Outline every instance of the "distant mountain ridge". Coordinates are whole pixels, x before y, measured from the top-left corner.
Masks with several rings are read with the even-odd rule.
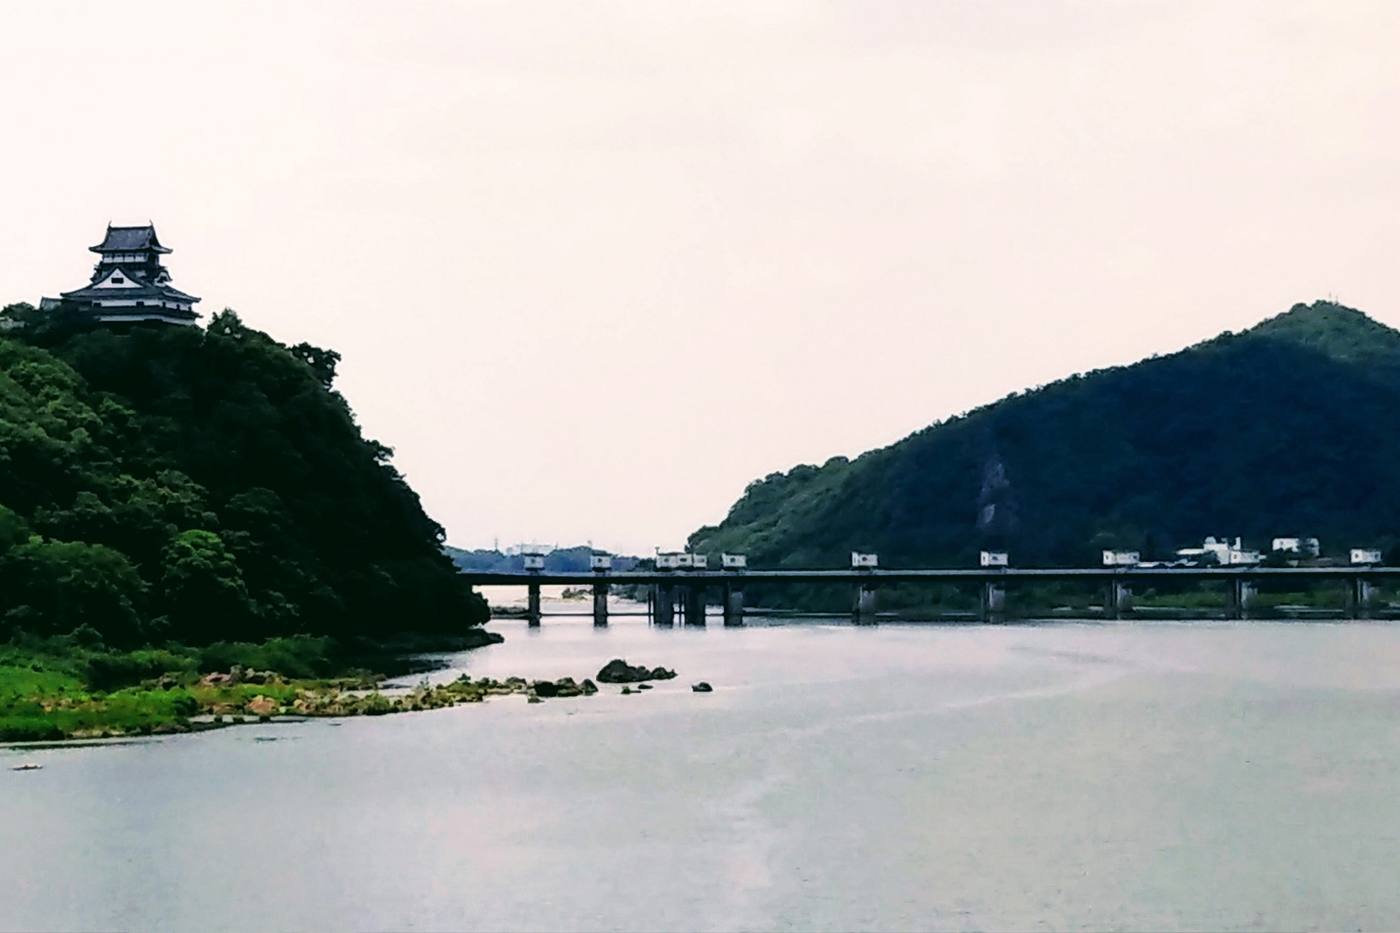
[[[493,549],[465,549],[447,546],[443,550],[461,570],[497,572],[524,572],[523,555],[509,554]],[[600,552],[588,546],[576,546],[565,548],[556,548],[545,556],[544,569],[549,572],[570,573],[590,570],[590,556]],[[636,566],[639,558],[623,556],[613,556],[613,569],[621,571],[631,569]]]
[[[1326,301],[1295,307],[1240,334],[1226,333],[1177,353],[1059,380],[929,426],[886,448],[769,475],[751,484],[721,524],[696,530],[689,543],[699,553],[744,552],[760,567],[844,567],[852,549],[878,552],[883,566],[972,565],[983,547],[1007,548],[1019,565],[1088,565],[1098,562],[1101,548],[1124,547],[1158,558],[1211,534],[1239,535],[1266,548],[1272,535],[1316,535],[1330,554],[1361,544],[1390,548],[1400,542],[1400,443],[1393,426],[1400,401],[1400,333],[1355,310]]]

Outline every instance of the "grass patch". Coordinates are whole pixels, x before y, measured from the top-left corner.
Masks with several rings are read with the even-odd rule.
[[[385,676],[420,670],[429,665],[402,657],[401,651],[455,651],[500,639],[488,632],[385,644],[364,641],[343,641],[327,637],[287,636],[260,642],[221,642],[198,648],[175,645],[124,651],[109,650],[91,631],[68,636],[44,639],[22,638],[0,648],[0,742],[44,741],[75,737],[137,735],[190,729],[190,718],[199,714],[259,718],[267,707],[289,708],[308,695],[376,686]],[[346,706],[357,714],[397,711],[382,698]],[[241,672],[235,683],[203,683],[204,674]]]

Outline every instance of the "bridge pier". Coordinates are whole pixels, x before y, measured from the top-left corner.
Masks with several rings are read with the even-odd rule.
[[[1132,604],[1132,589],[1130,583],[1117,580],[1112,580],[1106,587],[1104,608],[1106,618],[1119,619],[1131,612]]]
[[[684,588],[684,603],[683,607],[684,625],[701,626],[706,625],[705,612],[705,590],[702,584],[692,584]]]
[[[744,609],[744,594],[741,586],[731,584],[726,586],[724,593],[723,612],[724,625],[729,626],[743,625]]]
[[[532,582],[527,586],[527,621],[528,627],[539,627],[541,623],[541,591],[540,584]]]
[[[1005,621],[1005,612],[1006,592],[1004,583],[996,581],[987,581],[982,584],[981,593],[981,621],[985,623],[1000,623]]]
[[[878,621],[876,617],[877,607],[877,592],[873,583],[863,583],[857,585],[854,605],[853,620],[854,624],[874,624]]]
[[[604,627],[608,625],[608,596],[610,587],[607,583],[595,582],[592,587],[593,607],[593,621],[595,626]]]
[[[1375,585],[1367,578],[1355,577],[1347,580],[1346,618],[1355,619],[1370,619],[1375,601],[1376,589]]]
[[[674,625],[675,595],[674,586],[671,582],[653,584],[653,597],[654,609],[653,616],[654,624],[668,627]]]
[[[1249,611],[1257,594],[1257,585],[1255,581],[1241,577],[1237,577],[1230,581],[1228,595],[1228,607],[1227,616],[1232,619],[1244,620],[1248,618]]]

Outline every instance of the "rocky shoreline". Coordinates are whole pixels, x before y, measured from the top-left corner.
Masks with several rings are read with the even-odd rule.
[[[206,674],[191,684],[169,674],[143,684],[139,690],[158,699],[170,712],[159,720],[99,728],[78,728],[37,737],[37,741],[0,742],[0,747],[69,741],[116,740],[202,731],[249,723],[386,715],[433,710],[486,701],[490,697],[521,695],[530,703],[593,696],[600,692],[599,684],[622,684],[621,695],[631,695],[652,688],[646,681],[675,679],[675,670],[634,666],[621,659],[612,659],[592,678],[563,677],[553,680],[473,678],[465,674],[447,683],[431,684],[425,681],[404,690],[384,691],[385,677],[371,676],[312,681],[285,678],[276,672],[234,667],[228,671]],[[55,714],[74,706],[76,699],[60,697],[43,701],[44,710]],[[691,689],[704,693],[709,686],[703,683]]]

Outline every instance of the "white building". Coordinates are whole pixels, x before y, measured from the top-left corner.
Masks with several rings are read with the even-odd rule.
[[[1137,566],[1140,562],[1140,552],[1136,551],[1102,550],[1102,560],[1104,566]]]
[[[984,551],[980,551],[979,560],[980,566],[985,568],[990,567],[1009,567],[1009,556],[1007,552],[1003,551]]]
[[[691,557],[690,565],[692,569],[701,570],[707,569],[708,560],[707,555],[699,554],[694,554],[689,556]]]
[[[723,553],[721,555],[721,568],[728,570],[741,570],[746,568],[747,562],[746,555]]]
[[[1263,560],[1259,551],[1243,547],[1241,538],[1235,537],[1232,542],[1227,539],[1210,536],[1205,538],[1201,548],[1181,548],[1175,553],[1180,557],[1195,561],[1199,561],[1209,556],[1221,566],[1258,564]]]
[[[611,569],[612,563],[612,559],[610,555],[603,555],[595,554],[590,556],[590,568],[595,571],[606,571]]]
[[[1352,548],[1350,551],[1350,563],[1354,565],[1374,564],[1378,564],[1382,563],[1382,554],[1379,549],[1365,548]]]
[[[878,567],[878,555],[873,553],[853,552],[851,554],[851,565],[853,569],[873,569]]]
[[[1270,551],[1277,553],[1291,553],[1306,557],[1318,557],[1320,553],[1320,541],[1314,537],[1277,537],[1272,540]]]

